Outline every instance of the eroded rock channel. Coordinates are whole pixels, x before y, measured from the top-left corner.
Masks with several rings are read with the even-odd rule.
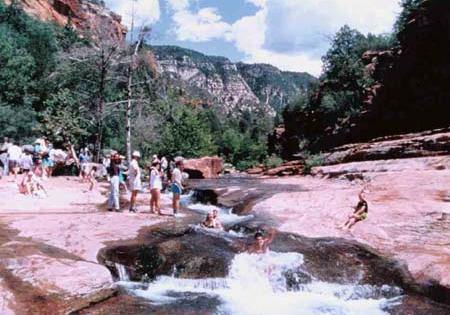
[[[204,230],[196,224],[202,218],[194,216],[175,223],[166,223],[147,231],[142,231],[138,239],[104,248],[99,254],[99,260],[109,268],[121,288],[121,294],[108,301],[85,310],[81,314],[150,314],[342,314],[447,314],[450,309],[446,305],[437,303],[430,298],[439,298],[422,286],[415,283],[405,267],[393,260],[387,259],[369,248],[352,241],[336,238],[308,238],[289,233],[278,233],[268,254],[260,255],[251,255],[241,252],[242,245],[250,243],[255,230],[265,228],[261,225],[264,219],[252,216],[238,217],[228,209],[222,209],[227,232],[215,232]],[[194,195],[197,199],[190,208],[200,212],[209,210],[212,206],[200,205],[196,201],[217,203],[220,198],[210,189],[196,191]],[[258,196],[252,195],[246,200],[238,200],[239,206],[244,208]],[[228,207],[233,204],[229,200]]]

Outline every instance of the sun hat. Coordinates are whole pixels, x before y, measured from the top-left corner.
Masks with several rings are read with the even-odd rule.
[[[139,151],[135,151],[132,153],[132,157],[136,157],[140,158],[141,156],[140,152]]]

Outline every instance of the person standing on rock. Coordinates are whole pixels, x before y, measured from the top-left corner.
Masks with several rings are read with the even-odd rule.
[[[139,166],[138,161],[141,157],[140,152],[134,151],[132,154],[132,160],[131,160],[128,172],[128,178],[129,188],[131,192],[130,205],[129,212],[136,212],[136,200],[138,192],[142,190],[141,175],[141,170]]]
[[[184,164],[182,159],[178,159],[175,163],[175,168],[173,169],[171,178],[172,182],[171,188],[173,195],[172,205],[173,207],[173,212],[174,216],[178,214],[179,209],[180,205],[180,197],[182,193],[183,188],[182,183],[182,172],[184,168]]]
[[[8,165],[9,172],[14,174],[14,179],[17,180],[17,175],[21,166],[19,164],[22,153],[22,149],[16,143],[12,142],[8,149],[8,157],[9,167]]]
[[[150,204],[150,209],[152,213],[156,213],[159,215],[161,215],[160,203],[162,186],[162,179],[163,175],[160,168],[160,164],[158,160],[152,162],[152,165],[150,171],[150,191],[151,195]]]
[[[114,154],[112,157],[110,165],[107,170],[110,178],[110,191],[108,199],[108,211],[113,211],[113,209],[118,212],[120,211],[119,194],[119,186],[120,178],[119,180],[120,168],[121,161],[120,159],[120,155]]]
[[[4,176],[8,176],[9,174],[9,165],[8,150],[11,145],[9,138],[5,137],[2,145],[0,148],[0,160],[3,165],[3,174]]]

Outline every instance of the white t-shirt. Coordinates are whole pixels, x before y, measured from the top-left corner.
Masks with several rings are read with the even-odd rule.
[[[151,171],[150,178],[150,189],[162,189],[162,179],[160,174],[156,169],[152,169]]]
[[[181,184],[182,182],[182,172],[179,170],[181,169],[175,168],[172,173],[172,182],[174,183]]]
[[[140,178],[140,169],[137,160],[133,159],[130,164],[129,173],[129,177],[132,178]]]
[[[16,145],[11,145],[8,150],[9,160],[15,161],[19,161],[22,153],[22,149]]]

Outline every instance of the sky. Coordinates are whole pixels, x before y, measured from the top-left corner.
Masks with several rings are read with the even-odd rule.
[[[151,44],[176,45],[196,50],[209,55],[225,56],[234,61],[241,61],[249,63],[266,63],[271,64],[283,70],[307,72],[317,76],[321,73],[322,67],[321,58],[330,46],[331,37],[345,24],[362,32],[377,34],[391,32],[396,18],[400,12],[399,0],[135,0],[133,5],[133,0],[106,0],[106,5],[112,10],[122,16],[125,25],[130,26],[132,7],[134,7],[136,25],[152,25],[153,31],[151,38]]]

